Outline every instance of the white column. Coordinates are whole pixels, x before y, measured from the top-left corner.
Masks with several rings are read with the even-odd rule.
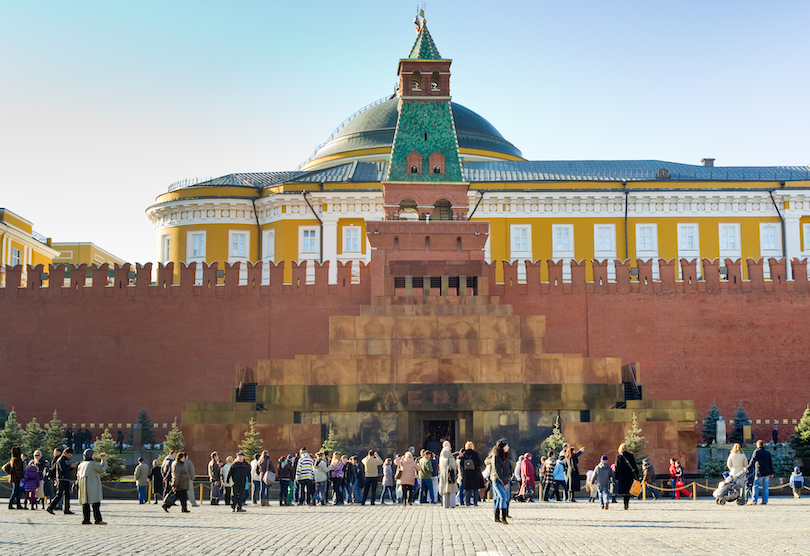
[[[322,227],[323,231],[322,237],[323,261],[329,261],[328,284],[337,284],[337,244],[338,240],[337,233],[337,219],[328,219],[324,218]]]
[[[800,218],[801,214],[785,214],[785,239],[786,243],[785,247],[786,259],[786,279],[789,280],[793,279],[792,270],[790,262],[791,258],[801,258],[802,246],[801,248]]]

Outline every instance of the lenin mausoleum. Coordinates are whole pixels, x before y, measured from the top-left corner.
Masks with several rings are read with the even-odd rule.
[[[653,160],[579,161],[529,161],[482,116],[451,100],[451,59],[442,57],[422,19],[414,45],[398,63],[398,91],[351,115],[297,170],[231,174],[203,182],[174,184],[145,211],[157,234],[158,264],[57,264],[59,249],[32,241],[30,224],[6,210],[2,222],[0,287],[2,399],[26,423],[32,416],[46,422],[55,408],[65,423],[89,427],[93,433],[130,426],[143,408],[161,431],[176,419],[195,461],[205,461],[210,450],[235,451],[251,418],[273,455],[320,446],[331,427],[345,447],[392,453],[423,445],[429,435],[450,439],[455,449],[469,439],[484,449],[503,436],[520,452],[537,451],[559,416],[566,440],[586,447],[586,466],[616,449],[636,414],[656,464],[684,454],[688,471],[694,471],[698,424],[715,399],[727,420],[741,402],[748,411],[755,437],[765,437],[776,422],[789,435],[810,399],[806,386],[810,348],[807,256],[810,252],[810,167],[719,167],[709,157],[694,165]]]

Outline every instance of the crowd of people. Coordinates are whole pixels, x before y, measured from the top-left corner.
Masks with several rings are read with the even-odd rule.
[[[493,500],[495,522],[508,523],[510,501],[533,502],[536,496],[546,502],[576,502],[582,488],[579,460],[585,449],[564,444],[560,452],[550,451],[535,464],[531,452],[513,458],[507,439],[500,439],[483,458],[469,440],[460,451],[454,451],[449,441],[442,442],[439,454],[425,448],[418,453],[413,446],[403,454],[383,459],[372,449],[364,457],[319,451],[313,455],[305,448],[274,460],[266,449],[249,460],[242,451],[223,459],[214,451],[207,466],[211,505],[228,505],[233,513],[243,513],[248,502],[263,506],[270,505],[271,485],[278,483],[279,506],[367,504],[440,504],[449,509],[459,505],[476,506],[489,495]],[[50,463],[38,449],[29,461],[18,445],[12,448],[12,457],[3,467],[12,486],[8,509],[44,509],[53,515],[57,509],[70,516],[70,495],[74,481],[78,484],[78,499],[83,511],[83,524],[105,525],[100,512],[101,478],[107,467],[106,454],[101,453],[97,462],[92,448],[83,449],[81,462],[72,461],[73,447],[55,449]],[[197,505],[193,486],[197,471],[185,452],[172,452],[162,462],[154,460],[151,466],[139,458],[134,474],[140,504],[149,504],[148,490],[151,485],[155,500],[166,512],[179,503],[182,513]],[[611,464],[609,456],[603,454],[595,468],[586,472],[585,488],[590,502],[598,501],[605,510],[621,496],[626,511],[631,498],[639,495],[641,484],[654,485],[656,475],[651,461],[643,459],[640,472],[634,456],[622,442]],[[770,455],[760,440],[749,461],[738,444],[734,445],[727,461],[726,481],[750,471],[751,504],[758,504],[758,491],[762,489],[762,504],[767,504],[769,479],[774,474]],[[670,459],[669,473],[672,498],[680,498],[683,491],[683,468],[678,460]],[[798,467],[790,478],[794,496],[798,498],[804,482]],[[656,489],[649,489],[650,497],[657,498]],[[512,485],[518,486],[513,498]]]

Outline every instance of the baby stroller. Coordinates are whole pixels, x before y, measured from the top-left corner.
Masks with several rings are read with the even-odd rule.
[[[736,501],[738,505],[744,505],[746,488],[747,474],[745,470],[732,477],[727,477],[718,487],[713,493],[717,504],[723,505],[727,502],[731,502]]]

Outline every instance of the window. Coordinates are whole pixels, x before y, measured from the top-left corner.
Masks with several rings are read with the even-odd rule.
[[[532,260],[531,229],[531,225],[510,225],[511,236],[510,251],[510,260],[518,262],[517,272],[519,282],[525,282],[526,278],[526,273],[525,260]]]
[[[760,254],[763,261],[763,275],[766,280],[770,278],[769,258],[781,258],[782,254],[781,249],[781,225],[774,223],[760,223]]]
[[[11,266],[22,265],[22,253],[20,249],[12,247],[11,250]]]
[[[696,267],[696,277],[700,281],[702,273],[702,267],[700,253],[699,232],[699,228],[697,224],[678,224],[677,228],[678,238],[678,259],[685,259],[690,261],[694,259],[697,260]]]
[[[552,225],[552,254],[554,261],[563,261],[563,280],[570,280],[571,276],[571,259],[575,258],[574,245],[574,230],[573,225]]]
[[[202,285],[203,271],[203,263],[205,262],[206,250],[206,232],[202,231],[190,231],[187,236],[187,250],[186,263],[189,264],[193,262],[197,263],[195,274],[195,285]]]
[[[617,258],[615,236],[615,225],[600,225],[594,225],[594,259],[601,261],[607,261],[607,275],[609,280],[615,280],[615,264],[614,260]]]
[[[741,257],[740,232],[740,225],[737,223],[721,223],[719,226],[719,256],[721,265],[725,265],[723,259],[728,258],[734,260]]]
[[[191,258],[205,258],[205,247],[206,249],[205,240],[205,232],[191,232]]]
[[[247,256],[247,247],[246,238],[247,234],[241,233],[231,232],[231,251],[230,255],[233,259],[233,257],[243,258]]]
[[[170,258],[171,242],[170,235],[162,235],[161,238],[161,243],[160,262],[164,263],[164,264],[169,262]]]
[[[266,285],[270,283],[270,263],[273,263],[275,258],[275,230],[264,230],[262,234],[262,283]]]
[[[360,234],[360,228],[355,226],[343,227],[343,237],[344,241],[343,248],[343,253],[360,253],[360,244],[359,240]]]
[[[306,268],[307,283],[313,283],[315,275],[315,261],[318,261],[320,257],[320,242],[319,227],[315,226],[299,226],[299,262],[304,260],[308,261]]]
[[[318,252],[317,239],[316,235],[317,231],[305,229],[303,232],[303,236],[302,253],[313,254]]]
[[[657,229],[657,224],[636,224],[636,258],[645,261],[652,260],[652,279],[658,279],[659,275],[658,256]]]

